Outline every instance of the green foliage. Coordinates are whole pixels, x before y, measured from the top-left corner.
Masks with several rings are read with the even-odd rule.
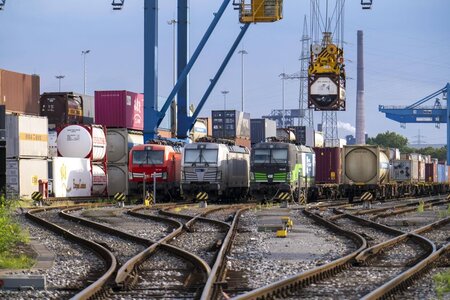
[[[420,201],[417,209],[417,212],[422,213],[424,212],[424,201]]]
[[[32,258],[26,255],[22,254],[18,256],[11,255],[9,252],[3,252],[5,253],[0,253],[0,269],[26,269],[32,267],[36,261]]]
[[[2,194],[0,197],[0,268],[13,268],[17,267],[21,268],[30,264],[31,259],[26,258],[26,256],[15,256],[9,252],[19,243],[27,243],[29,238],[27,233],[23,231],[18,223],[12,218],[12,210],[17,202],[15,201],[6,200]]]
[[[435,275],[433,278],[435,283],[436,289],[437,294],[439,299],[442,299],[443,295],[450,292],[450,271],[446,271]]]
[[[399,134],[398,134],[394,132],[386,131],[385,133],[381,133],[379,134],[374,138],[370,138],[367,140],[367,144],[376,145],[383,147],[398,148],[402,153],[405,148],[406,148],[408,143],[408,139]]]

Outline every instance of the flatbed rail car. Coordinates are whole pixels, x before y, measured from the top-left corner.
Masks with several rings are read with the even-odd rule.
[[[219,200],[224,201],[247,200],[250,183],[249,175],[250,167],[250,155],[249,151],[246,147],[216,143],[206,142],[200,142],[198,143],[186,144],[183,149],[182,160],[181,185],[183,196],[185,200]]]
[[[130,151],[129,156],[129,182],[137,183],[137,190],[132,192],[142,195],[144,179],[145,177],[146,188],[147,192],[153,190],[154,180],[156,180],[156,191],[160,198],[165,201],[175,201],[181,198],[180,188],[181,162],[181,151],[182,147],[178,145],[148,144],[134,146]],[[153,174],[156,174],[155,179]]]
[[[305,200],[314,201],[317,197],[318,193],[315,184],[315,154],[312,148],[285,142],[263,142],[255,144],[252,148],[251,165],[251,182],[250,193],[251,197],[258,201],[269,201],[273,200],[280,201],[307,201]]]

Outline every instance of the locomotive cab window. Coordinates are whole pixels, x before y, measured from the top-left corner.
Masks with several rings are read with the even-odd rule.
[[[217,162],[218,150],[216,149],[186,149],[185,152],[185,163],[215,163]]]
[[[164,151],[155,151],[143,150],[133,151],[133,164],[144,165],[156,165],[163,164],[164,160]]]
[[[254,163],[269,163],[270,161],[270,150],[268,149],[256,149],[254,153]]]
[[[288,157],[288,153],[287,149],[272,149],[272,153],[271,157],[272,159],[272,163],[286,164],[287,162]]]
[[[253,162],[257,164],[260,163],[260,164],[267,163],[282,164],[286,164],[287,162],[288,157],[288,153],[287,149],[255,149],[254,155]]]

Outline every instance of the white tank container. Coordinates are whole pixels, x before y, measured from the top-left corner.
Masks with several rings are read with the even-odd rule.
[[[6,159],[6,186],[8,198],[14,199],[21,198],[30,199],[33,192],[39,191],[39,180],[48,180],[47,159],[24,159]]]
[[[379,184],[389,179],[389,160],[388,156],[384,151],[384,150],[376,146],[366,145],[357,145],[353,146],[344,146],[343,151],[343,184]]]
[[[53,158],[51,157],[56,157],[58,156],[57,145],[57,134],[56,130],[50,130],[49,128],[48,135],[48,157]]]
[[[195,142],[199,139],[203,137],[206,137],[208,134],[207,124],[205,124],[205,122],[198,120],[197,120],[194,125],[193,129],[191,131],[192,140]]]
[[[93,164],[92,167],[92,195],[103,195],[105,192],[107,188],[107,184],[108,182],[106,173],[102,166]]]
[[[7,146],[6,157],[9,158],[33,158],[37,157],[44,158],[48,156],[48,122],[47,117],[42,117],[26,115],[7,114],[5,119],[6,123],[6,142]]]
[[[83,125],[68,125],[59,131],[57,138],[58,155],[65,157],[86,158],[92,158],[93,161],[100,161],[104,159],[106,154],[106,137],[102,126],[94,125],[89,126]]]
[[[55,197],[80,197],[91,196],[92,179],[91,168],[91,164],[89,159],[83,158],[59,157],[52,158],[53,190]]]
[[[324,147],[324,137],[323,132],[314,131],[314,147]]]
[[[128,164],[128,155],[129,151],[133,146],[143,144],[144,140],[142,132],[136,131],[131,131],[125,128],[108,128],[106,137],[107,143],[107,158],[109,163],[120,164]]]
[[[128,167],[126,164],[122,165],[113,165],[109,164],[107,168],[108,169],[107,173],[108,177],[108,195],[112,196],[118,193],[122,193],[127,196],[129,193],[128,171]]]

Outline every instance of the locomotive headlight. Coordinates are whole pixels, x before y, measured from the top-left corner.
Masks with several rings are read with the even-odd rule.
[[[222,175],[221,171],[218,171],[217,174],[216,178],[217,180],[221,180],[222,178],[221,179]]]
[[[287,172],[286,178],[289,182],[291,179],[291,172]]]
[[[250,172],[250,179],[253,180],[254,180],[254,173],[252,172]]]
[[[162,179],[165,180],[167,179],[167,172],[163,172],[162,175]]]
[[[128,179],[131,180],[133,179],[133,173],[132,172],[128,172]]]

